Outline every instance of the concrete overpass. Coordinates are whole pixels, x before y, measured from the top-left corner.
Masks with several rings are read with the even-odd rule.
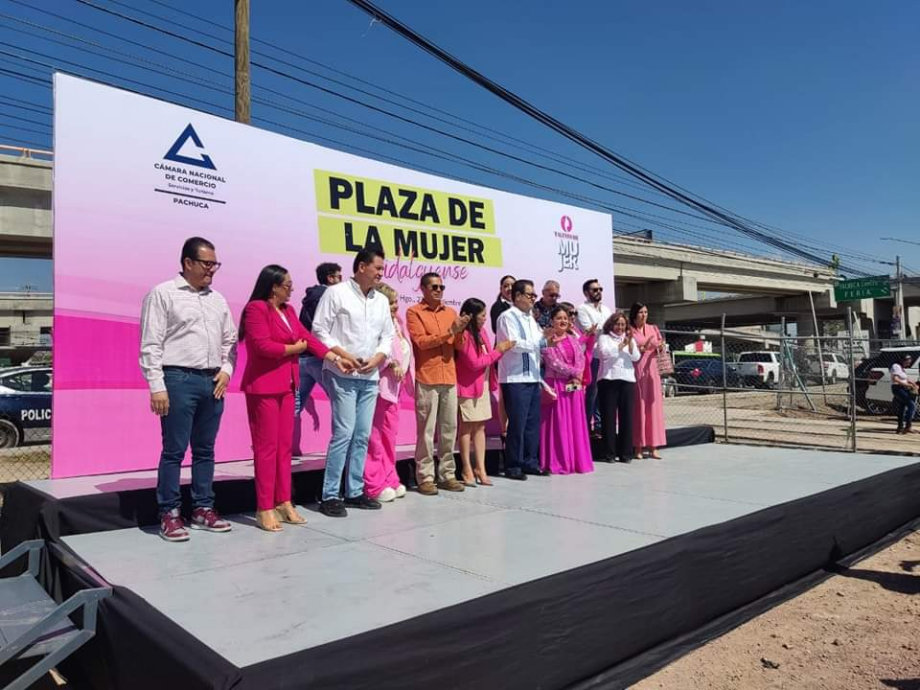
[[[840,308],[835,301],[833,291],[836,275],[830,268],[690,246],[657,243],[641,239],[619,236],[614,238],[615,275],[617,304],[626,305],[639,301],[649,305],[651,317],[656,323],[683,324],[704,327],[718,327],[724,311],[729,325],[740,326],[777,323],[784,314],[793,320],[812,322],[811,309],[808,297],[809,291],[822,314],[836,314]],[[701,299],[704,292],[744,296],[719,299]]]
[[[52,216],[51,212],[52,162],[43,158],[50,158],[50,152],[32,151],[28,149],[0,146],[0,256],[36,258],[52,258]]]

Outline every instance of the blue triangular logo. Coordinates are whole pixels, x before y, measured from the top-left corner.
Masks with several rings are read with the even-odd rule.
[[[204,147],[201,140],[190,123],[178,137],[164,157],[165,160],[169,160],[187,165],[217,170],[211,159],[207,154],[202,152],[199,158],[191,158],[178,153],[190,138],[198,149],[203,149]]]

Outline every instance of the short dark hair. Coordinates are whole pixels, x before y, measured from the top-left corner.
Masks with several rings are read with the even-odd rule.
[[[316,272],[317,282],[321,285],[326,285],[329,277],[337,273],[341,272],[341,266],[338,264],[330,262],[326,262],[319,264],[316,268]]]
[[[372,263],[374,258],[378,257],[382,259],[385,259],[384,251],[379,246],[371,245],[372,246],[367,246],[357,252],[353,262],[353,272],[357,273],[360,264],[368,265]]]
[[[561,313],[565,313],[567,317],[569,311],[566,307],[561,304],[558,304],[552,308],[549,313],[549,316],[552,321],[555,318],[557,314]]]
[[[420,283],[420,287],[426,287],[430,280],[434,278],[441,278],[440,274],[436,272],[428,272],[421,276]]]
[[[648,308],[645,304],[640,302],[636,302],[632,304],[629,313],[629,317],[628,322],[630,326],[635,326],[636,317],[639,311],[643,308]]]
[[[596,283],[600,282],[596,279],[589,279],[583,283],[583,293],[587,292],[589,287],[592,283]]]
[[[195,236],[187,239],[184,243],[181,251],[180,260],[180,264],[184,270],[184,262],[186,258],[195,261],[198,257],[198,253],[201,248],[204,247],[213,251],[215,247],[209,240]]]
[[[522,279],[520,280],[516,280],[513,285],[511,290],[512,300],[519,295],[524,294],[528,285],[532,290],[534,283],[530,280]]]

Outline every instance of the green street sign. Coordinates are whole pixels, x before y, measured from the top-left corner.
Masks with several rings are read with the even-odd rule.
[[[890,281],[888,276],[877,276],[864,278],[838,281],[834,289],[836,301],[840,302],[870,298],[882,298],[891,296]]]

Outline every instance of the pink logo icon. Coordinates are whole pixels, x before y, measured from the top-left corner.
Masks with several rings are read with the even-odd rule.
[[[567,215],[561,216],[560,225],[564,232],[572,232],[573,228],[573,223],[572,219]]]

